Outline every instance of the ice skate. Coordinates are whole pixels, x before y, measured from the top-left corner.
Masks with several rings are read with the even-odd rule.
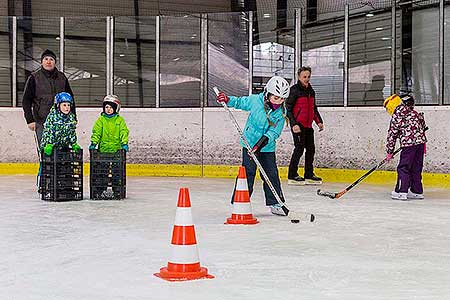
[[[407,197],[407,199],[416,200],[420,200],[424,199],[424,195],[422,194],[414,193],[410,191],[412,190],[408,190]]]
[[[399,200],[404,201],[408,200],[407,195],[407,193],[400,193],[393,191],[391,193],[391,198],[394,200]]]
[[[305,180],[304,178],[300,176],[296,176],[295,178],[288,178],[288,185],[305,185]]]
[[[308,185],[321,185],[322,183],[322,178],[319,177],[313,174],[311,177],[306,177],[305,175],[305,184]]]
[[[282,208],[282,207],[279,203],[275,204],[270,206],[271,212],[273,214],[282,216],[286,216],[286,214]]]

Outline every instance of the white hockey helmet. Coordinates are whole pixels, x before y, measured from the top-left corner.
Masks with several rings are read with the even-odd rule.
[[[289,83],[283,78],[279,76],[273,76],[267,83],[264,89],[264,94],[267,99],[268,93],[285,99],[287,99],[289,95],[290,89]]]
[[[118,97],[119,96],[113,95],[106,95],[103,100],[103,106],[104,108],[106,104],[110,104],[114,109],[116,114],[117,113],[119,112],[121,107],[121,103]]]

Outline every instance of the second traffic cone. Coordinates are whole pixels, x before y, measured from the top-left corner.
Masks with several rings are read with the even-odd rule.
[[[180,188],[175,221],[173,229],[171,245],[171,255],[167,267],[160,268],[160,273],[155,273],[154,275],[168,281],[183,281],[207,278],[213,278],[215,277],[209,274],[207,268],[201,267],[200,265],[195,230],[192,218],[190,198],[188,188]]]
[[[233,206],[232,217],[228,218],[225,224],[240,224],[251,225],[259,223],[257,219],[253,217],[249,194],[245,168],[244,166],[240,166],[237,180],[236,185],[234,197]]]

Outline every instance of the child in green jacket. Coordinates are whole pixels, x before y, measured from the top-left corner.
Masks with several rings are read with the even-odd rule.
[[[103,102],[103,111],[95,123],[92,131],[90,150],[98,148],[101,153],[114,153],[123,148],[128,153],[128,139],[129,131],[126,125],[124,118],[119,115],[121,105],[120,101],[116,95],[105,95]]]

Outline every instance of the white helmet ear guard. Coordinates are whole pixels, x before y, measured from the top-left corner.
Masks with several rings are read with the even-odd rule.
[[[289,97],[290,88],[289,83],[283,78],[279,76],[273,76],[267,83],[264,89],[264,94],[266,98],[268,93],[269,93],[274,95],[285,99]]]

